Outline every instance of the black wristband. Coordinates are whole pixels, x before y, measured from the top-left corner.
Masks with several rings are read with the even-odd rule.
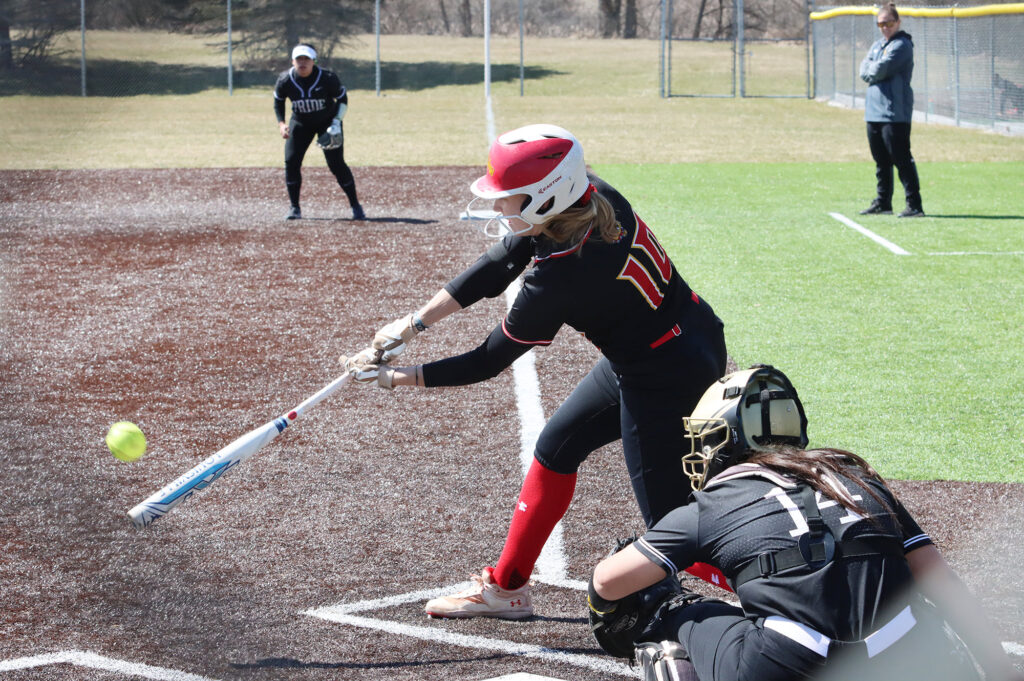
[[[418,332],[426,331],[427,327],[417,313],[413,313],[411,320],[412,325],[414,329]]]

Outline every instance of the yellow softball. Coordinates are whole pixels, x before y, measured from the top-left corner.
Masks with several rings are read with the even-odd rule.
[[[146,439],[140,428],[132,422],[123,421],[115,423],[111,426],[106,436],[106,443],[114,457],[122,461],[130,462],[135,461],[142,457],[146,450]]]

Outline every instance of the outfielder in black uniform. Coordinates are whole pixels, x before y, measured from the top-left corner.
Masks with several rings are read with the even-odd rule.
[[[479,198],[491,199],[509,233],[415,313],[399,319],[379,330],[370,348],[345,361],[357,381],[428,387],[464,385],[492,378],[533,347],[549,345],[563,324],[583,333],[604,355],[542,429],[513,517],[501,558],[493,569],[486,566],[469,591],[429,601],[425,609],[430,616],[524,618],[533,613],[528,581],[546,539],[567,509],[574,491],[577,469],[590,452],[621,437],[630,479],[645,522],[652,524],[676,505],[676,490],[687,481],[678,465],[678,453],[684,442],[681,418],[692,410],[707,384],[724,373],[727,358],[722,323],[705,300],[688,287],[646,223],[616,190],[587,173],[581,145],[568,131],[553,125],[531,125],[501,135],[490,148],[487,173],[470,187]],[[484,297],[498,296],[526,269],[523,284],[509,312],[476,350],[416,367],[391,367],[386,363],[424,328]],[[388,353],[380,365],[374,351]]]
[[[974,652],[993,678],[1013,678],[1012,668],[976,605],[921,528],[868,463],[852,453],[834,449],[806,450],[806,420],[795,390],[781,371],[759,365],[722,378],[710,387],[686,425],[694,444],[683,461],[693,487],[679,490],[678,500],[691,502],[669,513],[640,539],[602,561],[594,571],[588,600],[594,634],[609,653],[636,656],[645,669],[645,677],[731,681],[791,679],[976,680]],[[676,595],[652,604],[637,596],[656,585],[664,593],[664,581],[695,560],[719,567],[740,599],[740,607],[694,594],[676,584]],[[938,610],[923,594],[969,623],[958,627],[971,649],[950,632]],[[642,617],[632,620],[642,602]]]
[[[318,139],[318,145],[323,151],[328,167],[348,197],[355,220],[365,220],[365,214],[358,201],[353,174],[344,159],[343,133],[342,120],[347,110],[348,100],[347,91],[334,72],[320,68],[316,63],[316,52],[309,44],[299,44],[292,51],[292,68],[279,74],[274,91],[274,108],[281,135],[285,140],[285,179],[291,206],[286,219],[301,219],[300,197],[302,181],[301,167],[305,154],[314,139]],[[292,101],[292,115],[289,123],[285,123],[285,98]]]

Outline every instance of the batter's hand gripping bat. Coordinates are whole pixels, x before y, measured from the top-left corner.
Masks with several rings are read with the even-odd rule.
[[[345,373],[287,413],[238,438],[131,509],[128,514],[136,527],[141,528],[147,526],[164,515],[180,503],[192,496],[195,491],[206,488],[226,472],[254,454],[271,441],[289,425],[308,410],[343,386],[350,378],[350,374]]]

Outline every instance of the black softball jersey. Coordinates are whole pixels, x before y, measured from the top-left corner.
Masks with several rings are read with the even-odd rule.
[[[808,534],[808,486],[759,466],[744,464],[728,469],[708,483],[703,491],[694,493],[694,502],[673,510],[636,543],[637,550],[672,574],[698,560],[719,567],[738,593],[745,614],[751,618],[781,616],[810,627],[836,640],[857,640],[865,637],[892,618],[892,611],[883,612],[883,604],[905,604],[906,592],[913,581],[904,553],[932,542],[887,487],[872,478],[863,479],[886,505],[846,477],[832,480],[868,514],[862,517],[815,491],[817,511],[839,546],[851,542],[879,549],[871,555],[839,557],[816,567],[805,563],[736,585],[736,577],[750,564],[799,546],[801,536]]]
[[[652,360],[659,347],[683,333],[690,321],[703,327],[716,318],[710,307],[691,291],[650,229],[619,192],[595,176],[589,176],[597,191],[611,203],[619,226],[618,238],[609,244],[593,229],[575,244],[560,244],[546,237],[506,236],[444,288],[464,308],[485,297],[497,296],[532,263],[510,311],[482,345],[470,353],[424,365],[423,374],[426,386],[463,385],[491,378],[532,347],[549,345],[564,324],[584,334],[612,363],[616,370],[627,371],[630,364]]]
[[[338,103],[347,104],[348,100],[346,90],[335,73],[314,65],[311,74],[305,78],[300,78],[293,67],[279,75],[274,90],[274,110],[279,122],[285,122],[285,98],[290,99],[292,103],[292,115],[298,122],[316,127],[327,123],[338,112]]]

